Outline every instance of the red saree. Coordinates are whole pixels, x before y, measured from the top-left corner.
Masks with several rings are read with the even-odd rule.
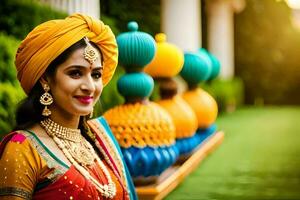
[[[105,199],[91,182],[78,172],[74,166],[68,166],[56,158],[38,138],[33,132],[19,131],[10,134],[4,138],[0,145],[0,172],[0,196],[8,196],[12,199],[20,197],[24,199],[45,200],[54,200],[77,199],[81,200],[90,199]],[[106,130],[98,121],[94,120],[88,123],[95,134],[96,132],[96,145],[104,157],[109,158],[102,160],[109,172],[113,181],[116,185],[117,193],[113,200],[125,200],[130,199],[129,190],[127,186],[127,177],[122,160],[111,138],[106,134]],[[107,179],[99,166],[95,161],[95,164],[89,167],[89,173],[102,184],[107,184]]]

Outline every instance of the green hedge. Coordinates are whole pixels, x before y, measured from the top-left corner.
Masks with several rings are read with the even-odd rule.
[[[216,79],[208,83],[203,83],[199,86],[202,88],[212,95],[215,99],[217,102],[219,109],[220,112],[231,112],[235,110],[239,106],[243,105],[244,101],[244,86],[242,80],[238,78],[235,78],[230,80],[226,80]]]
[[[16,75],[16,69],[14,64],[14,60],[18,45],[19,45],[19,41],[12,37],[6,35],[2,33],[0,33],[0,50],[1,48],[0,55],[0,82],[9,82],[13,84],[16,84],[17,80]]]
[[[59,18],[65,18],[68,14],[53,10],[49,6],[41,5],[38,1],[32,0],[2,0],[0,8],[0,83],[0,137],[9,132],[15,126],[15,112],[18,102],[25,97],[25,95],[16,78],[16,70],[14,62],[16,51],[20,41],[14,38],[22,39],[37,25],[47,20]]]
[[[25,95],[22,89],[19,84],[13,85],[10,83],[0,83],[0,137],[12,130],[15,124],[15,113],[18,102],[23,99]]]
[[[299,54],[300,50],[300,32],[292,23],[292,10],[287,6],[286,1],[262,0],[246,0],[247,5],[243,11],[235,16],[235,25],[234,29],[235,45],[235,74],[243,79],[245,86],[245,102],[248,104],[289,104],[300,105],[300,77],[299,68],[300,58]]]
[[[115,18],[108,16],[104,14],[101,14],[101,20],[107,25],[111,28],[116,37],[120,34],[120,31],[117,26],[117,20]]]
[[[104,88],[100,98],[100,103],[96,106],[94,116],[99,116],[109,109],[113,107],[121,104],[124,103],[124,98],[118,93],[117,86],[117,82],[120,77],[125,73],[125,71],[122,67],[118,66],[116,71],[112,79],[108,84],[105,88],[104,86]]]
[[[139,25],[139,30],[146,32],[152,35],[154,35],[160,31],[160,15],[161,7],[160,0],[132,0],[128,1],[124,0],[110,0],[108,1],[101,1],[100,5],[101,7],[101,19],[105,20],[102,16],[109,16],[110,19],[114,21],[114,27],[123,32],[128,31],[127,26],[128,21],[136,21]],[[117,34],[120,32],[116,31],[115,34]]]
[[[33,0],[2,0],[0,8],[0,31],[4,32],[9,35],[12,35],[17,38],[22,39],[36,26],[41,23],[51,19],[64,18],[68,15],[62,12],[51,9],[51,7],[41,4],[37,1]]]

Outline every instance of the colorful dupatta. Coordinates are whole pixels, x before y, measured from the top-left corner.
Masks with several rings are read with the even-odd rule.
[[[89,121],[88,123],[95,134],[96,132],[96,141],[97,139],[96,145],[99,149],[102,154],[104,155],[108,155],[112,163],[111,164],[115,167],[112,167],[116,170],[115,172],[119,174],[119,179],[122,179],[122,182],[126,185],[124,185],[128,192],[130,197],[130,200],[136,200],[138,199],[133,182],[132,181],[129,171],[125,163],[125,161],[119,145],[113,134],[110,129],[108,124],[104,118],[103,117],[99,117],[99,118]]]

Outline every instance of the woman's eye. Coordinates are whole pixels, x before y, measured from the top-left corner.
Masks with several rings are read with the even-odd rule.
[[[95,79],[100,79],[102,75],[102,73],[100,72],[94,72],[93,74],[92,72],[92,77]]]
[[[71,76],[73,78],[78,78],[83,74],[79,71],[81,70],[74,70],[69,72],[69,76]]]

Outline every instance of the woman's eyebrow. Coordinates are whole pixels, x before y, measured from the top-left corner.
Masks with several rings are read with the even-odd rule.
[[[92,69],[94,70],[103,70],[103,66],[98,66],[94,68]]]
[[[66,70],[73,69],[82,69],[83,70],[91,68],[90,67],[82,65],[71,65],[67,67]],[[99,65],[101,66],[98,66],[92,69],[93,70],[103,70],[103,66]]]
[[[67,71],[69,69],[83,69],[87,68],[87,66],[79,65],[71,65],[66,67]]]

